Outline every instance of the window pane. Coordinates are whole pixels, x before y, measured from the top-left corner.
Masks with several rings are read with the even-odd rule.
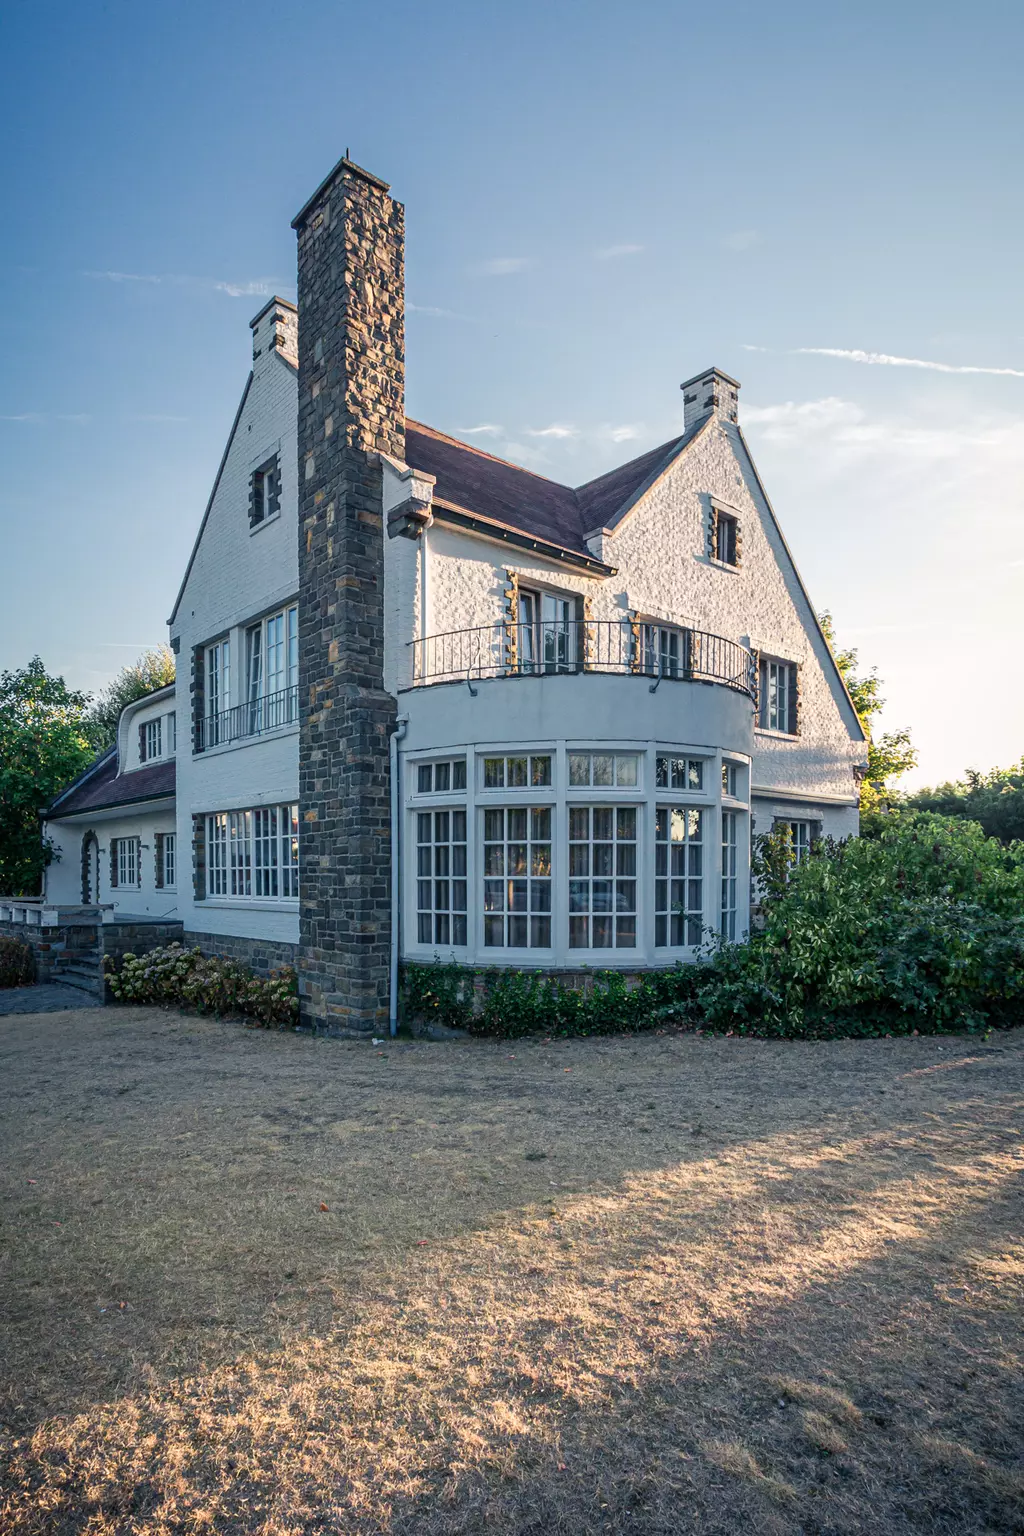
[[[569,753],[569,786],[580,787],[590,785],[590,758],[589,754]]]
[[[504,777],[505,759],[500,758],[484,758],[484,785],[486,789],[504,787]]]
[[[550,945],[550,917],[539,915],[551,912],[550,808],[518,806],[485,811],[485,823],[488,839],[484,846],[485,875],[492,876],[504,874],[505,878],[485,878],[483,896],[485,945],[491,947],[524,948]]]
[[[466,764],[465,759],[458,759],[452,765],[453,769],[452,786],[453,790],[465,790],[467,785],[466,772]]]
[[[616,784],[621,787],[636,787],[638,780],[638,758],[634,755],[616,757],[615,764]]]
[[[658,807],[655,829],[655,876],[663,876],[670,867],[673,879],[656,878],[654,883],[655,905],[655,942],[657,947],[677,947],[699,943],[703,913],[702,848],[700,843],[704,812],[693,807]]]
[[[592,758],[593,779],[592,781],[595,786],[611,786],[614,782],[614,760],[612,756],[605,754],[594,754]]]
[[[509,788],[527,788],[528,780],[527,758],[523,757],[509,757],[506,761],[506,783]]]
[[[551,759],[549,755],[531,757],[530,761],[531,769],[531,786],[536,787],[550,786],[551,782]]]

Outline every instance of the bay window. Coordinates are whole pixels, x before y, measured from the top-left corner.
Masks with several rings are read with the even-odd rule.
[[[569,806],[568,862],[569,948],[574,949],[636,948],[637,938],[637,808],[620,806]]]
[[[698,945],[701,940],[704,900],[703,877],[703,841],[704,811],[692,806],[658,806],[655,820],[655,947],[678,947]]]
[[[552,808],[548,806],[518,806],[514,807],[489,807],[483,810],[483,918],[485,948],[548,949],[552,944]]]
[[[464,807],[421,812],[416,816],[417,838],[417,942],[464,948],[467,943],[468,902],[467,867],[467,814]]]

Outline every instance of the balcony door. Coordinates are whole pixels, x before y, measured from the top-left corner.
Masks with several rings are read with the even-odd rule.
[[[574,671],[576,667],[574,601],[552,593],[521,591],[519,597],[519,670],[530,673],[543,672],[547,673]]]

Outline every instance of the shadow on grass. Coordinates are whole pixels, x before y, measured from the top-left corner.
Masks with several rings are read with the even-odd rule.
[[[12,1534],[212,1529],[280,1536],[324,1530],[404,1533],[666,1531],[1011,1532],[1020,1520],[1018,1307],[1024,1257],[1014,1185],[1022,1164],[1005,1064],[984,1079],[914,1078],[880,1119],[874,1099],[921,1055],[837,1049],[802,1058],[783,1052],[781,1079],[825,1063],[832,1098],[765,1101],[781,1070],[773,1047],[748,1054],[684,1042],[633,1056],[613,1045],[529,1063],[538,1080],[517,1076],[510,1113],[494,1108],[509,1068],[470,1053],[421,1058],[416,1080],[400,1090],[412,1128],[460,1090],[463,1143],[448,1149],[451,1181],[474,1152],[473,1116],[495,1115],[491,1154],[537,1100],[574,1122],[589,1180],[537,1199],[538,1166],[518,1155],[519,1209],[448,1189],[448,1227],[481,1226],[417,1248],[407,1216],[394,1262],[365,1267],[350,1291],[332,1285],[333,1323],[183,1375],[155,1366],[123,1396],[53,1420],[9,1449],[5,1521]],[[613,1115],[615,1082],[592,1117],[583,1090],[551,1087],[571,1072],[617,1073],[648,1094],[670,1060],[689,1069],[688,1086],[722,1109],[719,1144],[697,1135],[684,1157],[645,1159]],[[406,1162],[417,1148],[415,1129],[399,1129]],[[404,1199],[426,1198],[427,1178],[409,1184]]]

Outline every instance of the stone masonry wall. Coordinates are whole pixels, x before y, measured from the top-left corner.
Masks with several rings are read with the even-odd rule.
[[[300,899],[299,982],[304,1021],[317,1029],[371,1031],[387,1018],[390,921],[389,733],[395,728],[396,703],[384,688],[384,535],[380,452],[404,457],[404,209],[389,197],[387,185],[343,159],[295,220],[298,239],[299,358],[299,662],[301,713],[299,796],[303,848]]]
[[[267,975],[270,971],[297,964],[297,945],[260,938],[250,938],[186,930],[182,941],[188,948],[199,947],[205,956],[217,956],[232,959],[248,967],[258,974]]]

